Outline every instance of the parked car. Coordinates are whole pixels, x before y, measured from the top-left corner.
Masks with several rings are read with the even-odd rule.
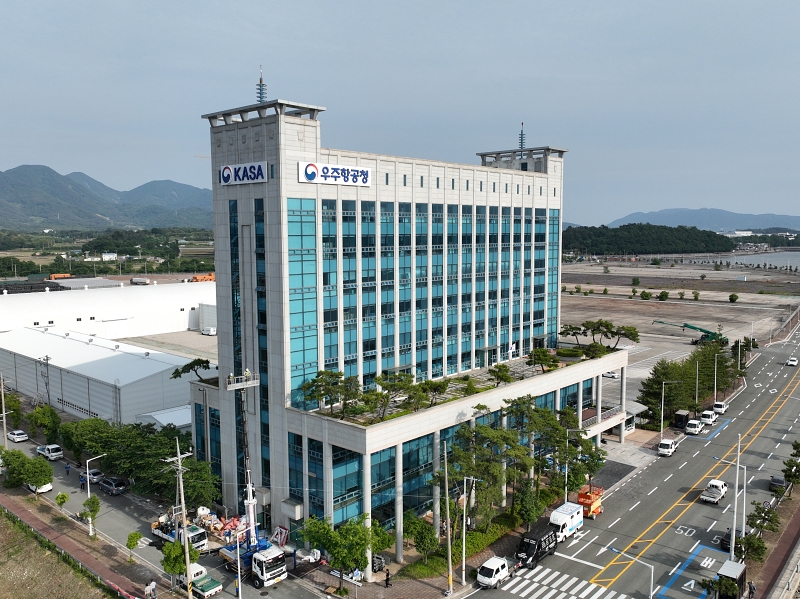
[[[731,545],[731,532],[729,527],[726,532],[723,536],[720,543],[721,549],[724,551],[730,551]],[[743,534],[741,529],[737,528],[736,531],[736,537],[741,540],[745,535]]]
[[[119,495],[128,491],[129,487],[128,483],[120,477],[112,476],[114,477],[107,477],[102,479],[99,484],[99,489],[109,495]]]
[[[784,475],[772,475],[770,479],[769,490],[774,492],[783,493],[786,489],[786,483]]]
[[[795,357],[791,357],[786,361],[786,366],[795,366],[795,368],[798,364],[798,359]]]
[[[105,476],[103,472],[98,469],[92,469],[87,472],[83,469],[80,473],[81,476],[84,476],[89,483],[96,484],[100,482]]]
[[[22,430],[14,430],[7,433],[7,438],[13,442],[20,442],[25,441],[29,439],[28,435]]]
[[[686,434],[692,434],[697,435],[701,433],[704,427],[704,423],[700,421],[696,420],[690,420],[686,425],[685,430]]]
[[[711,410],[706,410],[701,413],[701,417],[700,419],[703,424],[710,425],[714,425],[718,418],[718,414]]]
[[[37,494],[52,491],[53,487],[51,483],[47,483],[41,487],[36,487],[30,484],[26,483],[23,485],[32,492]]]
[[[658,455],[668,457],[673,455],[677,448],[677,443],[672,439],[664,439],[659,443],[658,450]]]
[[[718,414],[723,414],[727,412],[729,406],[726,402],[722,401],[716,401],[713,405],[713,411]]]
[[[617,372],[613,371],[608,371],[610,372],[606,372],[601,376],[608,378],[619,379],[621,375]]]

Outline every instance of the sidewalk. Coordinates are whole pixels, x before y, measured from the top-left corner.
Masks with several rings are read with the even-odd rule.
[[[5,508],[41,535],[54,543],[59,549],[68,554],[85,568],[102,580],[112,589],[120,592],[120,596],[132,599],[142,598],[144,585],[154,578],[159,584],[159,595],[166,593],[169,586],[148,568],[141,564],[128,562],[128,555],[123,555],[116,547],[99,538],[89,542],[86,530],[71,519],[67,518],[52,525],[48,524],[36,514],[34,510],[52,510],[57,516],[58,510],[42,500],[37,503],[29,503],[24,499],[29,496],[5,490],[0,493],[0,509]]]
[[[788,524],[782,526],[783,532],[775,547],[769,555],[756,579],[756,585],[759,590],[763,589],[761,596],[767,597],[771,591],[776,590],[775,586],[788,564],[789,559],[800,539],[800,509],[797,509]]]

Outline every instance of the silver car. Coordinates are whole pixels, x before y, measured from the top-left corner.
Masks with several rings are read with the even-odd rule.
[[[80,475],[84,477],[89,483],[96,484],[100,482],[105,476],[103,472],[98,469],[92,469],[88,471],[88,473],[84,470],[80,472]]]

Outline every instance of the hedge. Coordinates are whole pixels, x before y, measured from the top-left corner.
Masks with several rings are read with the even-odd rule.
[[[581,357],[584,355],[582,350],[578,348],[560,348],[556,350],[556,355],[560,357]]]

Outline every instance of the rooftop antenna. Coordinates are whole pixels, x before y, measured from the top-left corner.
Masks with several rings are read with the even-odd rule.
[[[525,148],[525,139],[524,126],[524,122],[522,122],[521,125],[521,129],[519,135],[519,149],[522,150]]]
[[[267,103],[267,87],[263,80],[263,71],[260,64],[260,77],[259,82],[257,85],[257,99],[258,103]]]

